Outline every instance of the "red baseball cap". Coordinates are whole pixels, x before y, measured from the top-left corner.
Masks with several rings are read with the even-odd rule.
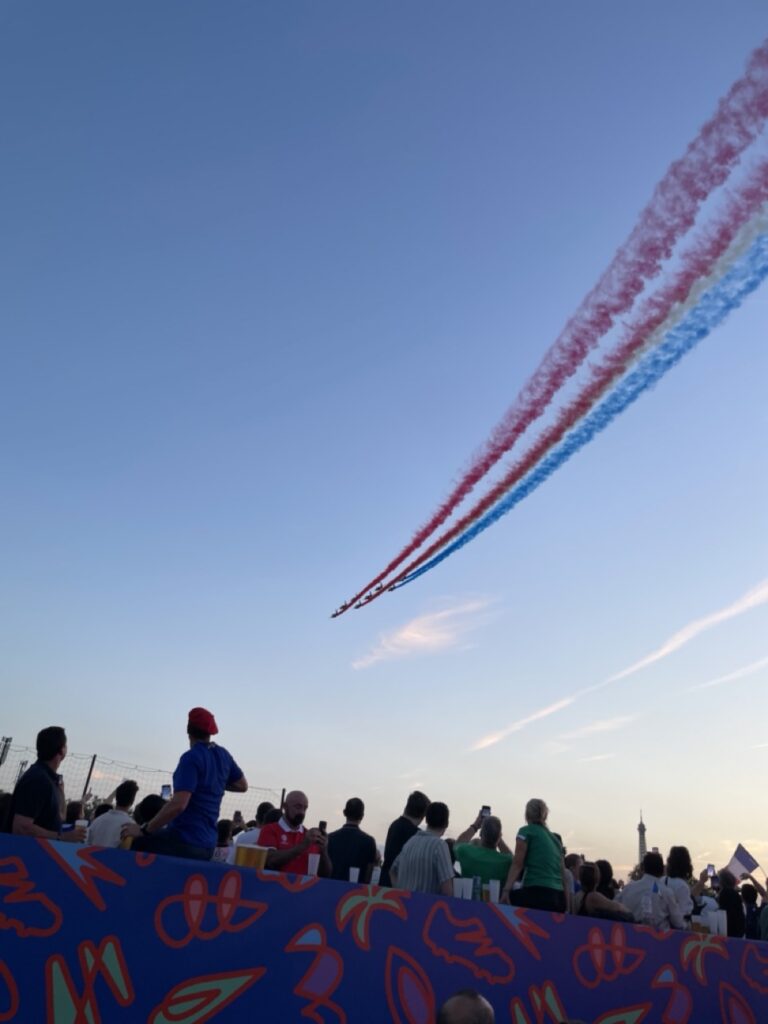
[[[210,735],[217,734],[219,730],[214,717],[212,713],[206,709],[201,707],[197,707],[190,710],[188,717],[188,726],[191,726]]]

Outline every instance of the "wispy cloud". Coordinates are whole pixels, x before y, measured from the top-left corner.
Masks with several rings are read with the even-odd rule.
[[[573,740],[588,737],[593,735],[617,730],[627,725],[635,720],[639,716],[633,715],[627,715],[623,716],[619,716],[609,719],[599,720],[588,724],[578,729],[561,735],[561,740]]]
[[[759,660],[723,676],[690,687],[689,690],[693,691],[713,687],[734,681],[752,674],[768,666],[768,657]]]
[[[577,760],[581,763],[599,762],[614,758],[616,755],[614,751],[610,753],[606,753],[593,755],[580,758]]]
[[[489,598],[474,600],[415,618],[392,632],[381,636],[372,651],[351,663],[354,669],[364,669],[382,661],[406,657],[416,654],[433,654],[457,647],[467,634],[479,626],[484,620],[481,615],[492,603]]]
[[[502,729],[483,737],[469,748],[472,752],[488,748],[512,734],[541,719],[558,712],[571,705],[581,698],[626,678],[672,654],[703,632],[768,602],[768,578],[753,588],[732,604],[688,624],[674,634],[657,649],[604,681],[584,688],[517,721]]]

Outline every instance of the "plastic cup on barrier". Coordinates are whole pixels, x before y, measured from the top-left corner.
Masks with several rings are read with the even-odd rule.
[[[359,880],[360,869],[357,867],[349,867],[349,881],[356,884]]]
[[[85,830],[85,835],[82,842],[87,842],[87,835],[90,823],[87,819],[79,819],[75,821],[75,828],[81,828]]]
[[[235,865],[243,867],[258,869],[265,869],[266,863],[268,848],[255,845],[245,844],[235,845]]]
[[[452,881],[453,885],[453,896],[458,899],[463,898],[463,887],[462,885],[463,879],[459,877],[454,877]]]
[[[461,878],[462,888],[462,898],[466,900],[472,900],[473,882],[473,878]]]
[[[499,903],[500,895],[500,888],[501,884],[498,879],[491,879],[488,884],[489,897],[491,903]]]
[[[308,856],[308,862],[307,873],[311,876],[317,876],[320,862],[320,854],[316,853],[310,853]]]
[[[380,881],[381,871],[381,867],[374,867],[372,872],[371,879],[371,884],[375,885],[379,885]]]

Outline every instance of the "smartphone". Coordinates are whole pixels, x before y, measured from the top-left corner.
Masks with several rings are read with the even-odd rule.
[[[320,821],[318,827],[321,833],[326,834],[327,828],[327,822],[325,821]]]
[[[714,864],[710,863],[707,866],[707,875],[711,878],[713,878],[715,874],[715,869]]]
[[[481,817],[486,818],[491,815],[491,809],[490,805],[482,805],[480,813]]]
[[[162,798],[167,801],[171,798],[171,784],[165,784],[161,786],[161,792],[160,794]]]

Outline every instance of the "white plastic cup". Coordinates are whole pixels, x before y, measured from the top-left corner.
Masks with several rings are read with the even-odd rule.
[[[461,878],[462,886],[462,898],[466,900],[472,900],[473,884],[473,878]]]
[[[317,876],[320,860],[320,854],[316,853],[310,853],[308,856],[308,875],[313,876]]]
[[[88,831],[90,823],[87,819],[79,819],[75,821],[75,828],[82,827],[85,831],[85,837],[82,841],[87,843]]]
[[[359,880],[360,869],[357,867],[349,867],[349,881],[356,884]]]
[[[458,899],[463,898],[463,884],[462,886],[463,879],[459,877],[453,877],[453,896]]]
[[[371,884],[375,885],[379,885],[380,881],[381,871],[381,867],[374,867],[372,871],[371,880]]]
[[[500,895],[500,888],[501,884],[498,879],[491,879],[488,884],[490,903],[499,903]]]

